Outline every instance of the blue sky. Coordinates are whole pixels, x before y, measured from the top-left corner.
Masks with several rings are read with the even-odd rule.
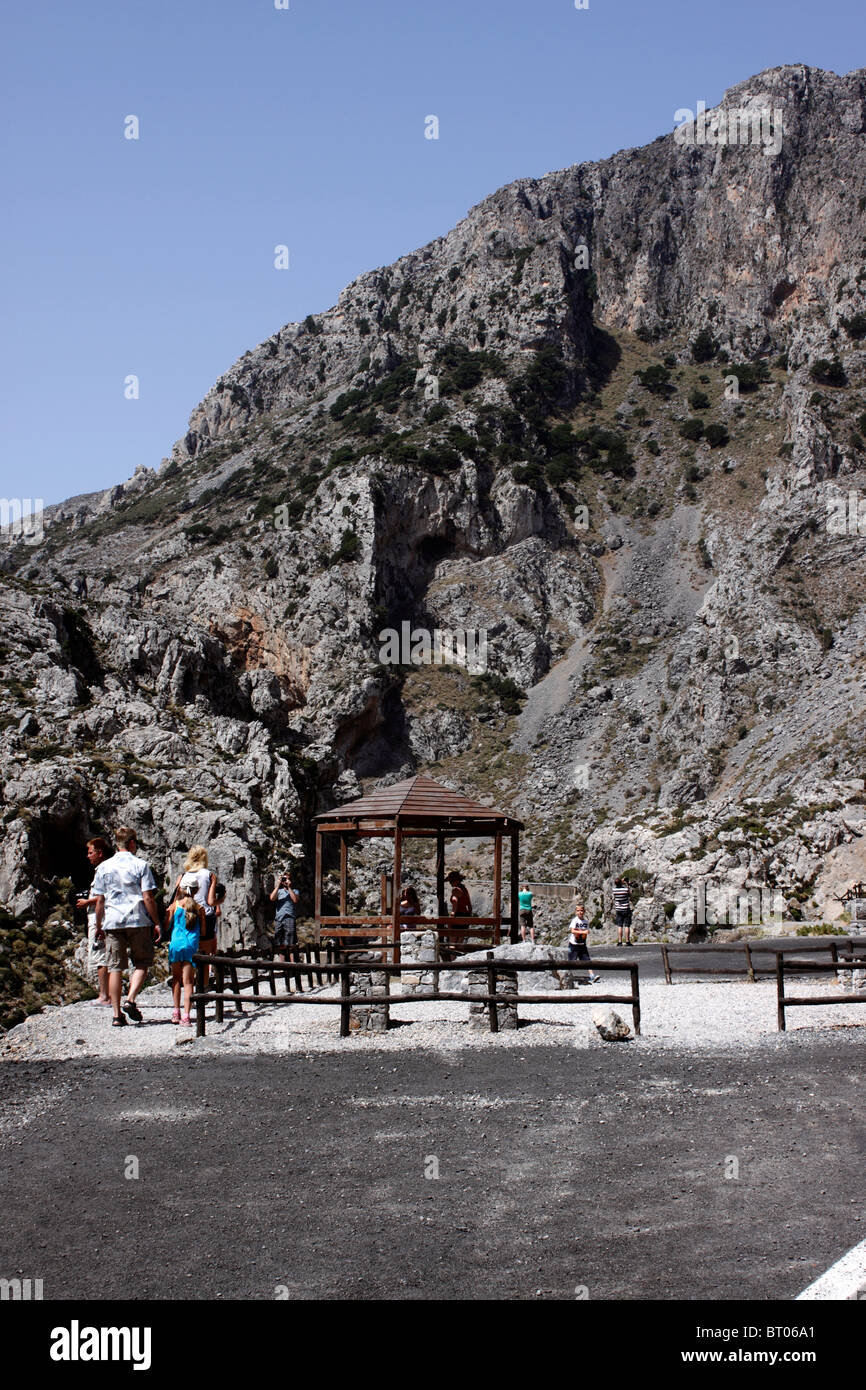
[[[265,0],[7,0],[3,10],[2,161],[5,214],[0,224],[5,334],[0,361],[1,495],[43,497],[46,503],[122,481],[140,464],[156,467],[184,431],[190,410],[235,359],[285,323],[330,307],[347,281],[447,231],[473,205],[502,184],[647,142],[672,128],[675,109],[717,102],[726,88],[767,67],[797,62],[844,72],[866,65],[866,11],[862,0],[590,0],[587,11],[563,0],[292,0],[286,11]],[[290,247],[291,269],[274,270],[274,246]],[[425,116],[440,120],[439,141],[424,139]],[[124,139],[126,116],[139,117],[140,139]],[[139,377],[139,400],[124,399],[124,380]]]

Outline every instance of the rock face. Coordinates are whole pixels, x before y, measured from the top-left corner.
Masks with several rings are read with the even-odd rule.
[[[578,883],[593,916],[608,912],[611,875],[631,868],[640,931],[686,933],[702,890],[740,898],[767,892],[786,915],[833,916],[840,882],[865,876],[863,779],[866,496],[866,269],[866,78],[793,66],[769,70],[729,91],[721,111],[751,133],[750,113],[782,112],[782,139],[688,144],[671,131],[646,147],[500,188],[446,236],[347,287],[333,310],[283,328],[228,370],[197,408],[170,459],[116,487],[50,508],[40,547],[4,535],[0,653],[0,738],[4,833],[0,858],[0,901],[14,917],[43,921],[89,878],[85,838],[132,820],[159,874],[171,878],[190,842],[203,842],[228,889],[223,940],[265,936],[267,872],[306,846],[294,869],[309,914],[309,817],[375,781],[422,770],[523,817],[526,877]],[[388,636],[408,631],[484,635],[480,670],[389,655]],[[376,896],[378,865],[369,849],[355,881]]]

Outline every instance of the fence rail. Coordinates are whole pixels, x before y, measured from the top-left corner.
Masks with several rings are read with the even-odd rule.
[[[237,1013],[243,1013],[242,993],[248,989],[256,999],[261,998],[261,986],[268,983],[272,997],[277,995],[276,976],[282,974],[288,991],[291,976],[287,974],[288,965],[272,956],[240,956],[211,954],[202,956],[202,963],[209,963],[218,982],[217,999],[217,1020],[223,1022],[223,1001],[229,997],[225,992],[225,976],[230,979]],[[302,976],[306,975],[309,989],[315,988],[314,977],[320,982],[333,983],[338,977],[332,972],[336,957],[334,948],[330,943],[319,946],[308,944],[285,948],[293,956],[292,969],[297,994],[304,994]],[[241,981],[238,976],[238,967],[250,969],[249,977]],[[198,974],[197,988],[203,987],[203,969]]]
[[[725,966],[688,966],[671,964],[670,954],[717,954],[732,953],[744,957],[748,979],[754,984],[758,975],[773,976],[777,970],[775,964],[765,967],[755,963],[753,956],[763,954],[779,957],[789,952],[802,954],[830,952],[834,961],[838,958],[839,949],[855,949],[858,939],[845,936],[807,945],[802,938],[782,945],[763,944],[759,939],[722,943],[717,945],[697,943],[679,945],[667,943],[660,944],[666,982],[670,985],[673,981],[673,974],[728,975],[736,972]],[[864,938],[859,938],[860,943],[864,946]]]
[[[330,960],[322,963],[276,963],[272,969],[286,975],[287,994],[255,995],[258,1003],[282,1005],[302,1004],[340,1007],[340,1037],[349,1036],[351,1008],[368,1005],[439,1002],[488,1003],[490,1032],[499,1032],[498,1005],[506,1004],[616,1003],[631,1007],[635,1034],[639,1036],[641,1019],[638,961],[564,961],[556,960],[515,961],[495,958],[490,951],[483,962],[454,961],[425,963],[424,970],[439,973],[486,971],[487,989],[483,994],[440,990],[402,995],[380,993],[350,994],[351,974],[376,972],[390,975],[417,974],[417,962],[400,963],[366,960],[362,963]],[[272,964],[260,960],[201,954],[195,955],[196,989],[192,997],[196,1012],[196,1036],[206,1036],[205,1006],[214,1001],[216,1022],[223,1022],[225,1002],[241,1005],[251,1001],[241,993],[252,981],[238,981],[238,969],[262,970]],[[552,969],[574,973],[597,972],[629,972],[631,988],[630,994],[575,994],[569,991],[541,994],[502,993],[497,988],[498,973],[548,972]],[[288,993],[288,978],[299,973],[313,974],[324,983],[338,979],[341,994],[332,996]],[[217,990],[204,990],[204,964],[212,967],[217,981]],[[232,984],[231,992],[225,990],[225,976],[228,971]]]
[[[777,1031],[786,1031],[785,1009],[797,1006],[817,1006],[838,1003],[866,1003],[866,993],[855,993],[787,996],[785,992],[785,969],[796,969],[798,974],[834,973],[840,970],[866,970],[866,947],[861,944],[862,956],[847,955],[832,962],[791,961],[786,962],[783,953],[778,953],[776,963],[777,999]]]

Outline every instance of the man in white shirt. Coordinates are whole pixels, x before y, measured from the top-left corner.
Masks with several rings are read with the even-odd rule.
[[[154,953],[154,941],[160,939],[159,915],[155,897],[156,883],[150,864],[136,856],[137,844],[136,832],[123,825],[115,833],[117,853],[98,866],[91,890],[95,903],[97,939],[105,938],[109,996],[113,1012],[113,1027],[126,1025],[126,1014],[137,1023],[143,1021],[135,999],[145,981]],[[128,957],[132,967],[127,997],[121,1013],[122,980]]]

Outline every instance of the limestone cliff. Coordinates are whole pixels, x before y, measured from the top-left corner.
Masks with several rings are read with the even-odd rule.
[[[778,890],[792,912],[825,914],[838,879],[866,876],[857,845],[863,830],[863,540],[858,512],[866,465],[866,76],[787,66],[760,74],[728,92],[720,108],[754,137],[750,114],[782,111],[781,139],[722,144],[665,134],[647,147],[506,186],[477,206],[449,235],[349,285],[333,309],[282,329],[227,371],[197,408],[169,460],[115,488],[53,507],[41,547],[10,543],[3,553],[1,717],[4,828],[0,900],[18,918],[41,920],[58,907],[58,878],[84,876],[83,839],[121,816],[136,823],[161,873],[192,839],[205,841],[229,886],[228,922],[261,930],[261,874],[306,832],[308,815],[368,782],[421,770],[517,810],[527,820],[526,873],[542,879],[580,879],[597,909],[605,876],[630,863],[642,887],[641,918],[647,929],[668,929],[671,906],[696,878]],[[379,633],[406,620],[415,627],[486,630],[489,673],[382,665]]]

